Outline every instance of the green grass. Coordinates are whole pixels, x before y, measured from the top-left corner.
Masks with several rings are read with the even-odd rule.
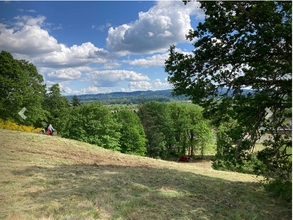
[[[124,219],[216,219],[291,219],[291,205],[275,198],[266,192],[255,176],[241,173],[217,171],[212,169],[208,160],[197,160],[192,163],[181,163],[121,154],[77,141],[42,135],[0,129],[0,173],[0,219]]]

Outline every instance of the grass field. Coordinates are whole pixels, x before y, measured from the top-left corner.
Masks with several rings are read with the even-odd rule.
[[[258,183],[259,179],[252,175],[212,170],[210,161],[204,160],[196,160],[192,163],[182,163],[122,154],[77,141],[42,135],[0,129],[0,219],[93,219],[137,219],[141,220],[178,219],[225,219],[229,220],[238,219],[263,219],[270,220],[292,219],[291,205],[273,197]]]

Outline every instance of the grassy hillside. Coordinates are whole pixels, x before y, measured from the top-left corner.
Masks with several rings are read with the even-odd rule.
[[[269,195],[258,182],[257,178],[252,175],[211,170],[209,161],[189,163],[170,162],[136,156],[126,155],[76,141],[48,136],[0,129],[0,219],[7,219],[137,219],[141,220],[160,219],[269,219],[291,219],[291,205],[278,200]]]

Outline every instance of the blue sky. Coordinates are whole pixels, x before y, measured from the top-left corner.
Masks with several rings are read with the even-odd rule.
[[[166,80],[168,76],[164,71],[164,60],[168,58],[168,50],[171,44],[176,45],[177,50],[189,54],[193,48],[191,43],[184,38],[189,29],[195,29],[198,23],[204,19],[204,12],[199,8],[199,2],[191,2],[185,6],[181,1],[140,1],[96,1],[82,2],[70,1],[60,2],[56,1],[42,2],[29,1],[31,2],[4,1],[0,3],[0,51],[4,50],[10,52],[15,58],[28,60],[38,68],[38,72],[43,75],[47,87],[58,82],[66,94],[92,94],[124,91],[129,92],[133,91],[169,89],[173,87]]]

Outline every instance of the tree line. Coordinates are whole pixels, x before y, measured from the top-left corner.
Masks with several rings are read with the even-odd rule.
[[[0,118],[27,125],[38,127],[46,127],[51,123],[60,136],[81,141],[124,153],[160,158],[165,158],[171,155],[192,155],[195,151],[200,150],[204,154],[205,150],[212,146],[211,142],[213,138],[209,122],[202,117],[202,109],[198,106],[191,106],[175,103],[169,103],[153,101],[147,102],[144,100],[137,106],[138,110],[136,113],[128,110],[121,110],[113,114],[108,107],[97,101],[91,102],[81,103],[75,95],[71,102],[64,96],[58,84],[54,84],[47,89],[43,81],[43,77],[37,71],[35,66],[27,61],[14,59],[10,53],[2,51],[0,55],[0,66],[1,76],[0,80],[1,90]],[[24,113],[27,118],[22,118],[18,113],[24,106],[27,110]]]

